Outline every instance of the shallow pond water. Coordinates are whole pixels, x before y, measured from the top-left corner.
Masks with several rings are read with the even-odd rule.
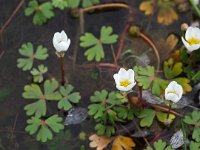
[[[79,140],[79,133],[83,131],[88,134],[94,133],[93,121],[88,118],[82,123],[78,125],[70,125],[66,127],[64,131],[57,135],[55,137],[52,141],[45,144],[36,141],[34,137],[28,135],[24,130],[26,123],[27,117],[23,108],[30,101],[22,99],[23,86],[31,83],[31,77],[29,73],[22,71],[16,67],[16,62],[19,57],[18,49],[19,49],[22,43],[31,42],[35,45],[41,44],[48,48],[49,57],[45,63],[49,68],[49,76],[54,77],[59,80],[60,76],[60,71],[58,66],[59,61],[54,52],[52,41],[53,34],[58,31],[65,30],[72,41],[70,48],[65,57],[65,71],[68,82],[74,85],[76,91],[80,92],[82,97],[79,106],[87,108],[90,96],[95,90],[99,90],[105,88],[111,90],[116,90],[112,76],[116,70],[94,68],[86,69],[79,67],[79,65],[85,63],[86,60],[83,54],[84,51],[77,46],[80,32],[78,19],[71,16],[68,10],[61,11],[56,8],[55,17],[42,26],[33,25],[32,21],[32,17],[24,17],[24,8],[22,7],[17,13],[9,25],[1,35],[0,44],[0,90],[4,89],[4,93],[8,93],[2,98],[0,96],[0,149],[11,150],[32,150],[41,149],[76,150],[80,149],[81,145],[85,145],[86,149],[90,149],[88,146],[88,140]],[[145,32],[155,41],[157,41],[162,38],[166,38],[171,33],[181,34],[180,29],[180,25],[184,22],[190,23],[190,13],[181,14],[178,21],[169,26],[159,25],[156,21],[154,16],[146,17],[138,8],[140,0],[135,1],[127,0],[126,2],[134,8],[136,13],[132,16],[134,23],[142,27]],[[115,33],[119,34],[123,31],[128,15],[127,9],[117,9],[116,10],[102,11],[95,13],[85,14],[84,27],[84,31],[92,32],[97,35],[102,25],[108,25],[113,27]],[[0,17],[0,23],[2,26],[19,2],[19,0],[14,0],[10,1],[4,0],[0,0],[0,8],[1,12]],[[132,40],[127,34],[126,39],[126,48],[130,47],[134,49],[138,55],[147,50],[149,45],[145,44],[141,44],[141,39]],[[77,59],[75,69],[72,62],[74,49],[78,49]],[[93,73],[99,73],[98,80],[91,77]],[[152,64],[155,64],[153,57],[149,56]],[[160,51],[160,54],[166,55],[164,51]],[[105,1],[106,2],[112,2],[111,0]],[[121,2],[117,0],[113,2]]]

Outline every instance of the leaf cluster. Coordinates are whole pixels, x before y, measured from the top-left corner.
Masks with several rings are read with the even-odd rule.
[[[123,103],[119,97],[118,97],[116,92],[109,92],[105,90],[101,90],[103,91],[96,91],[93,96],[90,97],[91,104],[88,106],[89,112],[88,110],[88,114],[94,118],[96,123],[95,129],[97,130],[97,134],[100,135],[105,135],[110,136],[115,133],[115,129],[114,127],[117,121],[118,122],[123,122],[128,120],[132,120],[134,116],[135,110],[134,108],[130,108],[130,109],[127,108],[123,105],[124,101]]]
[[[113,31],[112,27],[108,26],[103,26],[101,29],[100,34],[100,38],[98,38],[94,35],[91,33],[86,32],[85,34],[80,37],[80,46],[84,48],[88,48],[85,52],[84,54],[87,58],[88,61],[91,61],[95,59],[98,62],[105,57],[105,55],[103,45],[106,44],[112,44],[117,42],[118,36],[118,35],[112,33]]]
[[[155,142],[154,141],[153,148],[149,146],[144,150],[174,150],[170,147],[172,146],[167,146],[166,142],[161,140],[159,140]]]
[[[39,65],[38,68],[33,68],[30,73],[33,75],[33,81],[36,82],[40,83],[44,80],[43,75],[45,73],[48,71],[48,68],[42,64],[43,65]]]

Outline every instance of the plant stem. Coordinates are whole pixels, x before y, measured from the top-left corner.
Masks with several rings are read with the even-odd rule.
[[[198,5],[193,1],[195,0],[189,0],[189,1],[193,7],[198,16],[200,17],[200,8],[199,10]]]
[[[186,139],[186,134],[184,126],[184,123],[182,119],[181,120],[181,125],[183,134],[184,142],[184,150],[187,150]]]
[[[170,119],[169,117],[172,106],[171,102],[170,104],[169,102],[169,108],[167,114],[167,119],[166,117],[167,120]]]
[[[89,12],[96,9],[111,8],[128,8],[130,7],[126,4],[120,3],[111,3],[109,4],[102,4],[96,5],[82,9],[84,13],[85,12]]]
[[[21,0],[15,9],[12,13],[10,17],[8,19],[3,25],[0,29],[0,34],[3,33],[3,32],[5,29],[9,24],[12,20],[13,18],[19,10],[23,5],[25,1],[26,0]]]
[[[65,57],[60,57],[60,62],[61,76],[61,85],[64,86],[65,84],[65,78],[64,65],[64,59],[63,58]]]
[[[147,42],[152,48],[155,54],[157,61],[157,71],[161,70],[160,69],[160,55],[159,55],[157,47],[156,47],[154,42],[146,35],[145,34],[140,32],[139,35],[139,36]]]

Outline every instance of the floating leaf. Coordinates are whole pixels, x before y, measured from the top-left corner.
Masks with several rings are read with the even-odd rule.
[[[28,131],[30,135],[37,133],[37,140],[42,142],[46,142],[47,140],[51,140],[53,136],[53,135],[52,131],[57,133],[61,130],[64,129],[64,125],[62,123],[62,118],[57,115],[54,115],[45,120],[40,119],[36,117],[32,117],[32,118],[27,120],[28,125],[27,126],[25,129],[27,133]]]
[[[171,58],[169,59],[168,60],[164,62],[164,72],[165,76],[167,79],[171,79],[181,74],[183,70],[182,68],[183,64],[180,62],[173,62],[175,61]]]
[[[33,23],[37,25],[41,25],[47,22],[47,20],[53,17],[54,16],[53,7],[51,3],[52,2],[44,2],[41,4],[37,4],[39,3],[35,0],[30,0],[28,6],[25,10],[25,16],[29,16],[33,14],[34,13],[33,19]]]
[[[94,60],[94,59],[98,62],[102,59],[103,59],[105,55],[104,53],[103,44],[112,44],[116,42],[118,37],[118,35],[114,34],[112,34],[113,30],[112,27],[108,26],[109,27],[103,26],[101,29],[100,39],[96,38],[92,33],[86,33],[82,36],[80,38],[80,42],[81,40],[80,46],[85,48],[87,47],[91,47],[85,51],[84,55],[87,56],[87,60],[90,61]]]
[[[153,95],[160,96],[163,92],[164,90],[167,86],[167,82],[164,80],[155,76],[155,71],[153,66],[141,67],[135,66],[137,67],[134,67],[135,74],[135,78],[138,83],[139,86],[143,86],[141,87],[145,90],[151,87],[152,84],[152,86],[151,90]]]
[[[155,142],[154,141],[153,147],[154,145],[154,149],[151,147],[149,146],[144,150],[174,150],[170,147],[172,146],[167,146],[166,142],[162,141],[163,140],[159,140]]]
[[[68,114],[66,118],[64,123],[65,125],[78,124],[85,120],[87,117],[88,116],[87,111],[85,108],[73,108],[69,110],[68,113]]]
[[[72,104],[70,103],[77,103],[79,102],[81,97],[79,92],[72,92],[74,88],[72,85],[69,84],[65,86],[61,86],[60,88],[60,92],[63,97],[63,98],[59,100],[58,104],[58,108],[61,109],[65,109],[63,110],[68,111],[71,107],[72,109]]]
[[[150,127],[152,125],[153,121],[154,118],[156,113],[155,112],[154,110],[150,109],[143,109],[138,116],[138,118],[139,118],[143,119],[140,121],[140,126],[143,127]]]
[[[95,134],[94,134],[90,136],[89,139],[91,141],[89,145],[91,148],[96,148],[98,150],[102,150],[108,146],[108,145],[112,140],[112,139],[105,136],[99,136]]]
[[[133,140],[129,137],[123,136],[117,136],[117,138],[116,136],[112,145],[112,149],[110,150],[123,150],[121,149],[129,150],[133,150],[133,147],[137,146],[136,145]]]
[[[58,83],[56,80],[46,80],[44,83],[44,94],[41,90],[39,86],[40,85],[35,84],[27,85],[24,87],[24,93],[21,95],[26,99],[32,99],[37,100],[37,101],[31,104],[26,105],[24,108],[26,110],[26,114],[28,115],[32,115],[35,114],[35,116],[40,117],[45,115],[46,113],[46,100],[60,100],[62,98],[59,92],[55,90],[57,89],[59,84]]]
[[[41,83],[43,80],[43,74],[47,72],[48,70],[48,68],[47,67],[43,65],[39,65],[38,68],[37,70],[37,68],[33,68],[31,71],[31,73],[33,76],[34,83],[35,82]]]
[[[52,4],[53,6],[62,10],[67,7],[68,7],[68,0],[52,0]]]
[[[40,45],[38,46],[35,53],[34,54],[34,49],[32,43],[29,42],[21,45],[23,46],[19,49],[19,53],[26,58],[19,58],[17,61],[17,66],[18,68],[22,68],[23,71],[30,70],[32,68],[34,59],[43,60],[45,60],[48,56],[47,52],[47,48],[44,47]]]

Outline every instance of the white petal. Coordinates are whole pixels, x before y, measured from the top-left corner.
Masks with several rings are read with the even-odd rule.
[[[186,48],[190,46],[188,42],[182,37],[181,38],[183,43]]]
[[[116,84],[119,84],[119,75],[118,74],[114,74],[113,77],[115,81]]]
[[[177,95],[173,93],[168,93],[170,94],[166,94],[165,97],[166,100],[169,100],[175,103],[179,101],[178,95]]]
[[[186,47],[188,51],[189,52],[193,52],[191,51],[198,50],[200,48],[200,44],[193,44],[193,45]]]
[[[129,79],[128,78],[128,73],[124,68],[120,68],[119,73],[118,71],[119,79],[120,81],[125,80]]]
[[[188,27],[185,34],[185,38],[187,41],[191,38],[193,37],[192,34],[193,28],[195,27],[190,27],[192,26]]]
[[[61,37],[62,41],[66,41],[67,43],[68,38],[66,33],[65,33],[63,29],[61,32]]]
[[[200,40],[200,29],[198,27],[194,27],[191,34],[192,34],[192,36]]]
[[[183,89],[181,85],[177,84],[176,89],[176,91],[178,95],[179,101],[181,98],[183,93]]]
[[[129,81],[134,82],[135,82],[134,79],[134,73],[133,69],[130,69],[127,71],[128,73],[129,78],[128,76],[129,80]]]

